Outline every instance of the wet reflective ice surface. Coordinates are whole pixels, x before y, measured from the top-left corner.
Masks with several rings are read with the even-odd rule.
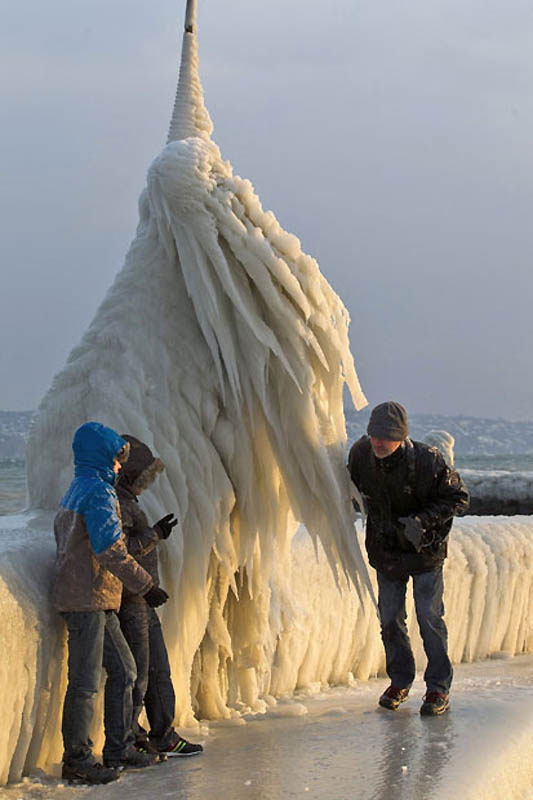
[[[334,689],[308,698],[305,694],[277,706],[272,716],[247,717],[246,724],[211,724],[203,756],[186,759],[173,759],[140,772],[124,774],[118,782],[104,787],[65,787],[56,779],[37,778],[0,791],[1,800],[38,798],[126,800],[164,800],[205,800],[222,797],[234,800],[276,800],[293,798],[323,800],[446,800],[458,798],[524,797],[528,794],[512,793],[516,776],[509,757],[509,786],[501,796],[498,789],[475,788],[494,767],[503,746],[520,750],[520,762],[531,763],[533,752],[523,751],[533,743],[529,719],[533,701],[533,656],[524,656],[506,660],[481,662],[457,667],[450,713],[438,718],[422,718],[418,712],[424,687],[419,678],[413,687],[410,699],[395,713],[376,707],[377,698],[387,684],[384,680],[374,680],[351,689]],[[503,786],[500,776],[496,785]]]

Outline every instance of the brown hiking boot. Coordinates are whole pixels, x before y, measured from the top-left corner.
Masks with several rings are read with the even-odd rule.
[[[407,700],[409,692],[409,688],[402,688],[391,685],[387,689],[381,696],[379,699],[379,705],[390,710],[396,710],[400,704]]]
[[[420,709],[420,714],[429,716],[440,715],[449,709],[449,694],[433,690],[427,692],[423,700],[423,703]]]
[[[106,784],[116,780],[120,777],[120,770],[115,768],[107,767],[91,759],[81,763],[63,763],[62,768],[62,778],[66,780],[70,783],[83,784]]]

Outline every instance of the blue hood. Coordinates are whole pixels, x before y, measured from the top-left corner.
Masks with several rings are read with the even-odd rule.
[[[113,485],[116,477],[113,468],[114,459],[126,442],[116,431],[99,423],[90,421],[80,426],[75,433],[73,443],[75,477],[84,477],[97,476]]]

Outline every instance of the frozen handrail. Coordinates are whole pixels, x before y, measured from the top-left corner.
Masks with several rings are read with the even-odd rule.
[[[210,138],[213,128],[209,114],[204,104],[203,91],[198,72],[198,54],[196,32],[196,22],[197,0],[187,0],[180,69],[175,101],[167,139],[167,143],[192,137]]]

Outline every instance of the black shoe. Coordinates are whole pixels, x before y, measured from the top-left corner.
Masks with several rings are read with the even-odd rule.
[[[400,704],[407,700],[409,692],[409,688],[402,688],[391,685],[387,689],[381,696],[379,699],[379,705],[390,710],[396,710]]]
[[[129,769],[141,769],[155,764],[158,759],[154,753],[148,752],[141,752],[132,746],[127,749],[125,754],[119,759],[104,757],[104,763],[106,767]]]
[[[420,709],[421,715],[433,716],[442,714],[449,709],[449,694],[434,690],[427,692],[423,700],[423,703]]]
[[[167,756],[168,757],[182,757],[198,755],[203,752],[203,746],[199,744],[194,744],[189,742],[185,739],[179,736],[175,743],[164,748],[159,748],[159,753]]]
[[[154,744],[148,740],[143,739],[136,741],[134,746],[138,752],[145,753],[151,753],[156,757],[156,761],[161,762],[165,762],[167,758],[166,754],[158,751]]]
[[[63,763],[62,768],[62,778],[68,780],[69,783],[102,784],[106,784],[116,780],[120,777],[120,770],[116,768],[108,766],[104,766],[97,762],[86,763],[76,764]]]

